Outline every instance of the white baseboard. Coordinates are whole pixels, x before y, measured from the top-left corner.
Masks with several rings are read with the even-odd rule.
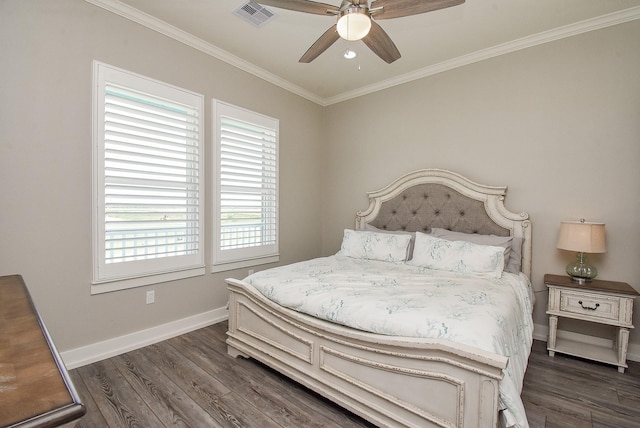
[[[140,348],[223,321],[229,318],[227,308],[219,308],[182,319],[111,339],[59,353],[65,365],[69,370],[89,364]]]
[[[140,331],[93,344],[65,351],[60,353],[62,359],[69,370],[99,361],[137,349],[226,320],[229,314],[226,308],[216,309]],[[559,336],[587,343],[597,343],[603,346],[612,346],[612,340],[601,338],[597,338],[572,332],[558,331]],[[535,340],[547,341],[548,333],[548,326],[535,323],[533,336]],[[633,361],[640,362],[640,344],[629,343],[627,359]]]
[[[561,337],[584,343],[591,343],[606,347],[613,347],[613,339],[599,338],[572,332],[558,330],[558,337]],[[534,324],[534,339],[547,342],[548,336],[548,326],[538,324]],[[640,362],[640,344],[630,343],[628,348],[627,359],[631,361]]]

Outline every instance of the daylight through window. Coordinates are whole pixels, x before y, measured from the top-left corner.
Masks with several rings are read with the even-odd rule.
[[[214,270],[222,270],[262,263],[277,261],[278,251],[278,124],[276,120],[214,100],[214,108],[217,132],[216,145],[216,203],[215,234],[216,250],[214,256]]]
[[[97,63],[97,92],[96,115],[97,129],[95,149],[96,173],[94,195],[96,202],[96,257],[94,271],[94,283],[152,275],[185,271],[202,267],[202,150],[201,124],[202,96]]]

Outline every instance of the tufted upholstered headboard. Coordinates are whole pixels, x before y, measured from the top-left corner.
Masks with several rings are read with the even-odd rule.
[[[423,169],[404,175],[382,189],[368,193],[370,207],[356,214],[356,229],[364,229],[368,224],[379,229],[392,231],[396,230],[429,232],[432,227],[436,227],[466,233],[475,233],[486,235],[513,236],[522,240],[522,272],[531,277],[531,226],[528,214],[511,212],[503,205],[507,188],[482,185],[474,182],[456,173],[440,169]]]

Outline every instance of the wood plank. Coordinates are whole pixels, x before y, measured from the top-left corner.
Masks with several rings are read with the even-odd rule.
[[[144,348],[144,355],[150,363],[159,367],[175,384],[179,386],[196,401],[201,401],[204,406],[231,392],[231,389],[189,359],[181,352],[166,342],[162,342]]]
[[[71,370],[69,374],[74,383],[77,392],[81,398],[86,408],[86,414],[78,421],[71,424],[76,428],[88,428],[108,426],[93,398],[86,386],[82,377],[78,370]]]
[[[604,411],[596,410],[592,412],[592,428],[638,428],[640,425],[640,418],[625,414],[613,413],[610,411]]]
[[[229,427],[274,427],[278,426],[269,416],[266,408],[261,409],[255,407],[248,398],[254,394],[251,385],[239,379],[229,364],[230,358],[215,358],[220,356],[206,351],[206,347],[194,340],[191,332],[189,334],[168,340],[167,343],[183,353],[184,357],[192,361],[208,374],[234,391],[230,394],[223,396],[213,404],[208,410],[217,414],[217,419],[225,422]],[[261,377],[256,372],[256,378]]]
[[[115,367],[112,358],[85,366],[77,369],[97,406],[109,427],[160,427],[165,426],[155,415],[126,379]]]
[[[296,402],[291,402],[283,398],[282,393],[283,389],[274,376],[262,367],[257,365],[253,361],[235,360],[225,354],[221,354],[218,349],[213,348],[204,340],[188,340],[182,344],[183,349],[195,352],[184,352],[208,372],[215,373],[215,377],[228,386],[234,385],[243,385],[242,388],[235,387],[236,392],[260,411],[280,426],[294,426],[317,427],[331,425],[331,421],[327,420],[322,416],[313,419],[309,417],[308,409],[299,407]],[[185,337],[178,338],[177,341],[184,341],[192,337],[198,338],[193,332]]]
[[[526,374],[522,396],[528,418],[532,413],[540,422],[540,414],[545,413],[545,424],[535,425],[529,420],[532,427],[538,426],[548,428],[559,426],[594,426],[611,424],[618,427],[637,426],[640,419],[640,406],[622,402],[621,397],[633,396],[635,390],[640,395],[640,364],[630,361],[630,369],[624,374],[618,373],[614,367],[568,356],[557,355],[553,358],[546,355],[544,342],[535,341]]]
[[[552,391],[545,391],[542,393],[535,391],[525,391],[522,395],[527,413],[532,406],[535,406],[538,410],[543,409],[545,424],[540,426],[547,428],[563,427],[564,428],[583,428],[591,426],[591,415],[590,410],[587,406],[577,403],[572,400],[565,400],[562,394],[557,394]],[[538,412],[538,418],[540,418],[539,410]]]
[[[222,427],[223,425],[218,423],[196,403],[157,366],[151,363],[145,356],[148,350],[139,350],[120,355],[112,359],[115,366],[158,418],[166,424],[168,420],[171,427]]]
[[[77,428],[91,427],[170,426],[176,422],[176,414],[180,415],[180,421],[198,421],[206,412],[215,422],[207,426],[231,428],[320,427],[373,427],[369,423],[253,360],[235,359],[226,354],[226,323],[220,323],[130,353],[71,371],[72,376],[87,407],[87,415],[78,423]],[[534,341],[522,395],[531,428],[569,428],[573,427],[618,428],[637,427],[640,419],[640,363],[630,362],[626,373],[620,375],[614,367],[567,356],[548,357],[545,342]]]
[[[320,426],[330,426],[335,425],[341,427],[373,427],[374,425],[345,410],[335,412],[337,406],[332,402],[321,397],[312,391],[267,367],[253,360],[245,360],[240,358],[230,360],[243,365],[247,363],[254,365],[259,371],[269,375],[263,380],[260,386],[268,385],[271,395],[275,390],[279,396],[279,400],[299,410],[300,414],[304,416],[304,420],[299,422],[309,427]],[[221,347],[220,344],[224,344],[226,339],[226,332],[219,329],[199,329],[192,334],[198,336],[200,342],[213,352],[221,354],[228,361],[230,357],[226,352],[226,345]],[[308,415],[319,414],[324,416],[319,420],[309,420]],[[237,376],[243,376],[245,371],[240,371]],[[271,403],[272,408],[275,403]]]
[[[164,342],[144,348],[145,354],[150,363],[157,366],[197,404],[205,411],[214,418],[220,426],[231,427],[239,426],[239,422],[223,407],[223,397],[232,394],[231,390],[192,361],[168,343]]]

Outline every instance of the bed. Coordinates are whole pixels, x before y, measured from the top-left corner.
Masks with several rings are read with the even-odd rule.
[[[229,355],[254,358],[379,426],[402,427],[470,427],[528,426],[519,395],[532,340],[533,324],[531,318],[533,295],[530,290],[531,260],[531,224],[527,214],[511,212],[504,205],[506,188],[478,184],[456,173],[439,169],[425,169],[406,174],[380,190],[369,193],[369,208],[357,213],[353,230],[345,229],[341,249],[336,255],[259,272],[244,279],[227,279],[230,296],[227,341]],[[507,306],[507,298],[517,302],[518,311],[495,319],[492,326],[456,304],[455,314],[471,314],[474,334],[449,334],[450,321],[433,323],[437,307],[417,307],[428,321],[417,335],[412,329],[387,331],[388,320],[404,317],[403,310],[389,310],[391,302],[400,294],[413,305],[413,293],[428,294],[425,305],[433,305],[433,295],[460,286],[457,297],[472,295],[475,300],[491,300],[496,306]],[[329,295],[307,298],[310,291],[300,291],[300,281],[313,276],[317,281],[311,288],[326,290],[326,286],[344,266],[361,271],[349,273],[348,283],[355,305],[366,301],[351,285],[351,280],[374,275],[374,281],[362,286],[394,294],[383,298],[382,309],[394,314],[367,326],[351,325],[339,318],[345,313],[357,314],[356,323],[370,318],[370,308],[350,307],[348,297],[336,299]],[[424,265],[424,256],[434,248],[449,250],[462,242],[465,249],[491,252],[491,267],[487,269],[486,256],[481,265],[465,264],[462,269],[440,271],[440,266]],[[368,251],[371,236],[385,242],[383,254],[391,241],[399,250],[409,238],[407,261],[358,256],[358,251]],[[481,336],[493,328],[508,330],[509,340],[492,331],[495,344],[486,346]],[[394,288],[399,280],[406,277],[413,289]],[[319,307],[329,307],[329,315],[318,315]],[[468,306],[472,312],[479,301],[473,301]],[[287,284],[291,287],[280,291],[279,284]],[[494,249],[506,241],[502,252]],[[501,343],[518,342],[511,348]],[[494,276],[496,262],[501,272]]]

